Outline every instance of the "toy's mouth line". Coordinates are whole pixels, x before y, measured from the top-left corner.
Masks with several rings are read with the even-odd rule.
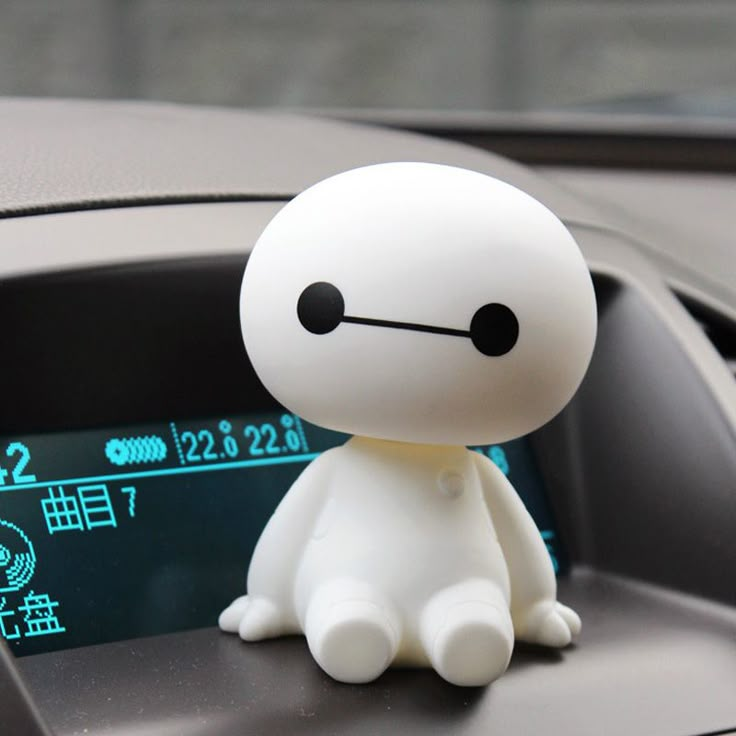
[[[462,330],[415,323],[405,322],[359,317],[344,315],[341,321],[347,323],[407,330],[421,332],[470,338],[471,334],[469,330]]]

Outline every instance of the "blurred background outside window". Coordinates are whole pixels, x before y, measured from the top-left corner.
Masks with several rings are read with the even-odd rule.
[[[704,0],[163,0],[0,0],[0,95],[169,100],[188,103],[255,107],[502,111],[606,111],[733,116],[736,112],[736,2]]]

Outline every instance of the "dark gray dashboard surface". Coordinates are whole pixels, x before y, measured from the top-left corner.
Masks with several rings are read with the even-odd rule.
[[[736,732],[736,610],[724,606],[580,568],[571,578],[560,580],[560,598],[580,610],[585,629],[577,647],[560,654],[519,646],[508,674],[486,690],[451,688],[429,671],[393,671],[367,687],[338,685],[317,670],[300,638],[249,646],[211,629],[43,655],[17,660],[44,714],[58,734],[110,734],[130,736],[153,734],[409,733],[508,734],[615,734],[684,736]],[[111,252],[109,243],[88,233],[105,233],[105,213],[69,213],[29,218],[36,214],[145,205],[258,200],[263,208],[289,198],[316,180],[353,166],[392,160],[425,160],[465,166],[508,180],[545,202],[573,229],[590,261],[602,272],[635,285],[697,369],[691,374],[717,399],[726,419],[736,416],[732,379],[673,296],[656,268],[641,259],[637,240],[627,236],[627,219],[606,219],[593,203],[586,203],[531,171],[492,154],[463,146],[402,133],[286,116],[142,104],[11,100],[0,102],[0,221],[0,270],[4,242],[16,241],[20,225],[44,219],[52,234],[61,219],[70,218],[68,238],[82,215],[101,215],[86,231],[87,261],[102,265]],[[178,210],[187,212],[184,221],[221,222],[221,205],[160,208],[173,228]],[[216,253],[217,235],[201,240],[201,256]],[[617,520],[624,533],[610,536],[608,543],[627,545],[625,520]],[[237,211],[232,227],[238,231],[246,221]],[[34,240],[44,249],[53,236]],[[720,568],[724,579],[733,578],[733,570]],[[20,262],[14,272],[23,273],[27,264]],[[598,491],[587,482],[585,494]]]
[[[49,736],[50,732],[45,724],[34,700],[13,663],[13,656],[5,645],[4,641],[0,640],[0,707],[0,722],[5,730],[9,730],[14,736]]]
[[[673,283],[684,281],[685,288],[702,300],[711,301],[716,298],[736,315],[736,257],[732,235],[736,226],[736,176],[721,174],[691,173],[665,174],[661,172],[549,168],[543,172],[561,186],[610,213],[630,235],[645,247],[648,255],[656,260],[661,272]]]
[[[238,200],[279,200],[291,197],[322,178],[350,168],[380,162],[410,160],[434,162],[466,167],[498,176],[535,195],[563,217],[585,218],[592,208],[577,204],[577,198],[546,184],[526,168],[508,160],[468,146],[402,132],[289,115],[147,103],[9,99],[0,101],[0,158],[3,174],[0,178],[0,218],[35,213],[143,204]]]
[[[508,673],[488,688],[458,688],[447,684],[431,671],[394,670],[367,686],[340,685],[318,670],[301,637],[248,645],[213,628],[20,659],[21,667],[47,719],[59,735],[110,734],[117,736],[308,734],[328,736],[407,733],[475,735],[500,734],[564,734],[568,736],[686,736],[736,730],[736,612],[725,607],[621,579],[581,570],[561,582],[559,598],[579,610],[585,623],[578,645],[561,653],[518,644]]]

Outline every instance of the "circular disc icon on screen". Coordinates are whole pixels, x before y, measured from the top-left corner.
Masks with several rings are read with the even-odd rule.
[[[18,591],[29,582],[35,572],[36,558],[32,543],[23,530],[10,522],[0,519],[0,593]]]

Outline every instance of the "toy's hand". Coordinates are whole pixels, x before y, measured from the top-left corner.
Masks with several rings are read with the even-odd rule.
[[[531,607],[522,618],[522,624],[517,629],[516,634],[518,638],[528,642],[559,648],[567,646],[571,641],[573,637],[579,634],[582,626],[580,617],[574,610],[556,601],[542,601]]]
[[[277,608],[271,601],[263,597],[255,597],[245,595],[238,598],[220,614],[218,621],[220,628],[224,631],[238,634],[244,641],[256,641],[281,635],[283,631],[282,617]]]

